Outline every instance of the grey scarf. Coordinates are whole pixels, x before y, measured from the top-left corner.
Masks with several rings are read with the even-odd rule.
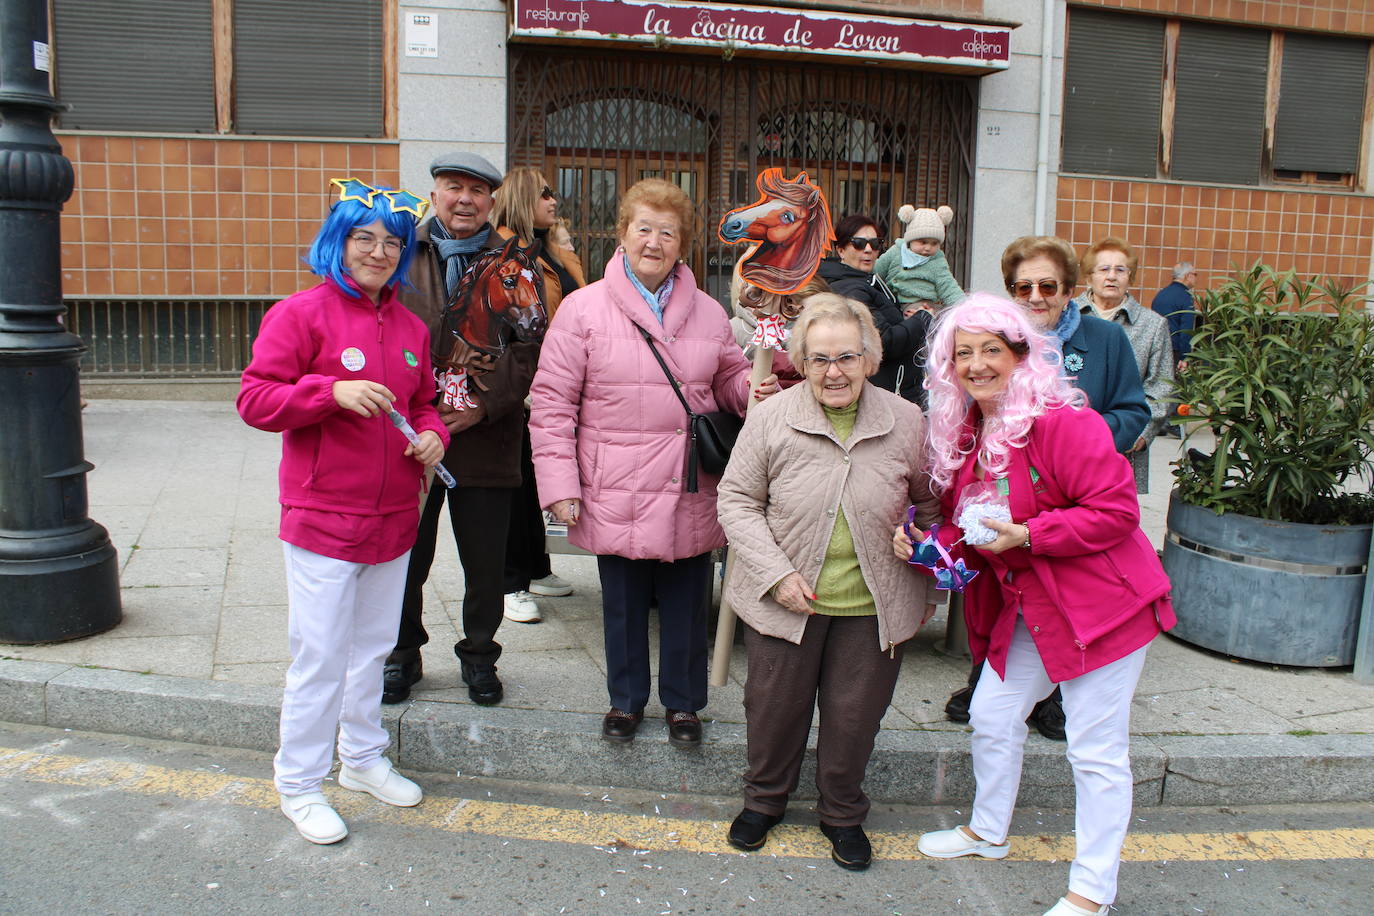
[[[473,235],[463,239],[452,239],[443,223],[437,219],[431,221],[430,238],[446,266],[445,283],[447,292],[451,295],[456,288],[474,255],[486,249],[491,227],[488,222]]]

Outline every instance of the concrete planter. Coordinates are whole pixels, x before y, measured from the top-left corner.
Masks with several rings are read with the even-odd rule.
[[[1173,583],[1172,597],[1179,624],[1171,634],[1193,644],[1244,659],[1293,666],[1329,667],[1353,664],[1372,526],[1333,527],[1271,521],[1230,513],[1221,515],[1181,502],[1176,492],[1170,496],[1163,564]]]

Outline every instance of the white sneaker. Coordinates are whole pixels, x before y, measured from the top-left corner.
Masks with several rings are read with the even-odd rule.
[[[346,825],[321,792],[316,792],[295,796],[281,795],[280,809],[293,822],[301,836],[313,843],[326,845],[342,841],[348,834]]]
[[[529,591],[535,595],[545,597],[564,597],[572,594],[573,586],[568,582],[553,574],[551,574],[543,578],[531,581]]]
[[[1009,844],[996,845],[984,840],[973,839],[960,828],[923,833],[918,842],[918,850],[925,855],[937,858],[953,858],[969,855],[974,855],[991,859],[1003,859],[1009,854]]]
[[[357,770],[342,764],[337,781],[342,788],[365,792],[388,804],[402,807],[414,807],[423,799],[422,791],[416,783],[396,772],[388,759],[382,758],[378,763],[366,770]]]
[[[1105,916],[1110,913],[1110,908],[1107,904],[1091,909],[1084,908],[1061,897],[1053,907],[1044,914],[1044,916]]]
[[[540,610],[531,593],[527,591],[517,591],[504,595],[504,617],[512,622],[527,623],[539,623],[542,619]]]

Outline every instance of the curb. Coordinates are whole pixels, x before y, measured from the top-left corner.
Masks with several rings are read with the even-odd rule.
[[[737,795],[745,765],[745,727],[739,724],[711,723],[699,750],[673,748],[655,720],[646,720],[636,741],[616,746],[600,739],[600,715],[418,701],[383,709],[383,721],[393,737],[396,763],[403,769],[514,780],[724,796]],[[280,689],[51,663],[0,659],[0,721],[273,752],[276,748]],[[1298,735],[1135,736],[1131,742],[1136,807],[1237,805],[1374,800],[1374,735]],[[968,805],[974,789],[967,733],[944,731],[886,731],[879,734],[864,786],[874,802],[916,805]],[[1033,736],[1027,741],[1019,801],[1022,806],[1073,807],[1075,787],[1062,744]],[[797,799],[814,799],[814,738],[802,767]]]

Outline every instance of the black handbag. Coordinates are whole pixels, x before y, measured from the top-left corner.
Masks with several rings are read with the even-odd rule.
[[[688,453],[686,493],[698,492],[698,468],[713,475],[724,474],[730,455],[743,424],[743,419],[732,413],[720,411],[699,414],[692,411],[679,386],[653,342],[651,335],[641,327],[636,326],[656,359],[688,416],[690,437]]]

